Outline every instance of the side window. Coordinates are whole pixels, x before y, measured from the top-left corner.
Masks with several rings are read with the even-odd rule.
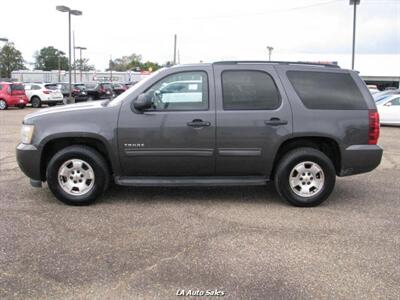
[[[232,70],[222,72],[222,82],[223,104],[224,110],[272,110],[278,108],[280,104],[280,96],[274,81],[270,75],[262,71],[242,70]]]
[[[3,88],[3,85],[0,85],[0,93]]]
[[[154,106],[153,110],[204,110],[208,109],[208,78],[206,72],[200,71],[194,72],[183,72],[170,75],[164,78],[151,87],[147,92],[151,94]]]
[[[353,110],[360,110],[367,109],[366,103],[359,89],[350,74],[331,72],[305,71],[288,71],[287,76],[299,97],[305,106],[310,109]]]
[[[33,90],[39,90],[42,88],[40,86],[36,85],[32,85],[31,88]]]

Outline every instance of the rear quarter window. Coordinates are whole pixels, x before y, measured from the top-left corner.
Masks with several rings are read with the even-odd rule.
[[[327,72],[303,71],[288,71],[287,76],[297,94],[305,106],[310,109],[341,110],[362,110],[367,109],[367,105],[359,89],[350,74]]]

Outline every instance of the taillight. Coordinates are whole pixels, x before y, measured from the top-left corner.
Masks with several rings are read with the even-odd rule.
[[[378,143],[379,133],[380,135],[380,130],[379,113],[375,110],[369,110],[369,125],[368,140],[368,144],[376,145]]]
[[[50,91],[48,90],[44,90],[43,93],[46,94],[50,94]]]

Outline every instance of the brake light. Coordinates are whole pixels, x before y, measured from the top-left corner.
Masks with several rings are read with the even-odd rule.
[[[50,94],[50,91],[48,90],[44,90],[43,93],[46,94]]]
[[[379,142],[378,141],[380,132],[380,130],[379,113],[375,110],[369,110],[369,125],[368,140],[368,144],[375,145]]]

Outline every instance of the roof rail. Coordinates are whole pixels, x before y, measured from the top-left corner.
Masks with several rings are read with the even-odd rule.
[[[322,63],[314,62],[305,62],[297,61],[299,62],[287,61],[252,61],[248,60],[250,61],[217,61],[212,64],[217,64],[221,65],[226,64],[270,64],[291,65],[303,65],[316,66],[323,67],[340,68],[340,66],[333,64]]]

